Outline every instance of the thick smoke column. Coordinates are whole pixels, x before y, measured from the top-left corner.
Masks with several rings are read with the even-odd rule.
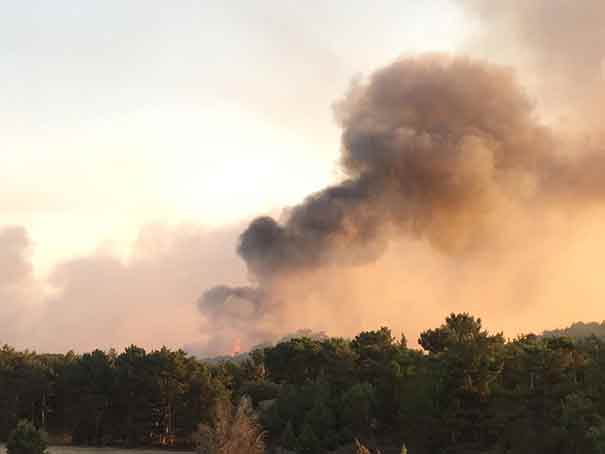
[[[338,285],[337,271],[376,262],[394,240],[400,239],[425,241],[442,256],[459,259],[509,249],[530,233],[524,230],[535,219],[545,218],[551,209],[567,212],[604,200],[605,190],[601,176],[605,168],[604,154],[588,147],[583,150],[572,149],[551,130],[537,120],[532,103],[516,81],[513,70],[471,59],[431,55],[400,60],[376,73],[365,83],[357,83],[335,107],[336,117],[342,128],[341,167],[345,176],[343,181],[310,196],[299,205],[288,209],[281,223],[270,217],[256,218],[241,235],[238,251],[261,290],[218,288],[207,293],[200,308],[214,320],[236,311],[237,317],[227,316],[229,320],[245,320],[253,324],[280,310],[290,300],[306,301],[314,290],[303,281],[312,276],[319,269],[333,277],[332,286]],[[234,309],[233,296],[241,303]]]
[[[551,143],[548,131],[534,121],[530,102],[516,84],[511,71],[463,58],[452,59],[432,56],[399,61],[375,73],[367,85],[356,85],[335,108],[342,129],[342,168],[348,178],[343,182],[311,196],[300,205],[293,208],[283,225],[268,217],[256,219],[242,235],[239,252],[256,278],[263,282],[278,273],[318,266],[329,263],[356,264],[374,260],[385,248],[385,238],[394,231],[428,238],[437,247],[450,253],[462,253],[485,241],[490,233],[490,215],[504,203],[533,197],[554,164],[549,154]]]

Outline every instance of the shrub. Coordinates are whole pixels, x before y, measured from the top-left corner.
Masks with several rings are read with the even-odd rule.
[[[7,454],[45,454],[48,446],[47,436],[45,432],[37,429],[32,423],[26,420],[21,420],[16,427],[10,434],[7,444]]]
[[[243,397],[236,408],[227,400],[220,401],[217,405],[212,425],[200,425],[195,436],[198,454],[260,454],[264,453],[263,431],[261,429],[249,398]]]

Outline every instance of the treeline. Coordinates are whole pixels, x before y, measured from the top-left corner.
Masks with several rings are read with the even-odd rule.
[[[175,352],[165,349],[149,353],[133,345],[121,353],[97,351],[81,355],[71,353],[55,355],[20,352],[6,346],[0,350],[0,439],[4,441],[20,419],[27,419],[47,431],[55,442],[94,445],[116,445],[133,446],[157,444],[170,445],[187,443],[199,422],[209,419],[211,406],[219,399],[229,396],[229,379],[222,368],[211,368],[180,351]]]
[[[605,453],[605,341],[595,336],[574,340],[562,337],[540,337],[529,334],[507,342],[501,334],[490,334],[482,328],[481,321],[467,314],[452,314],[441,327],[423,332],[418,340],[425,352],[407,348],[404,339],[396,340],[388,329],[362,333],[352,340],[332,339],[323,342],[297,339],[263,351],[263,362],[268,380],[282,385],[277,401],[264,416],[271,437],[278,437],[281,444],[299,452],[313,453],[330,450],[357,437],[390,446],[398,453],[403,443],[414,454],[473,453],[548,454]]]
[[[425,351],[408,348],[404,337],[396,339],[387,328],[361,333],[353,339],[327,339],[295,338],[252,352],[246,361],[209,365],[178,351],[161,350],[148,353],[134,346],[120,354],[97,351],[86,355],[37,355],[4,348],[0,354],[0,436],[4,436],[20,418],[29,418],[55,436],[71,437],[74,443],[139,445],[189,443],[198,423],[212,425],[212,410],[218,402],[249,396],[267,432],[267,444],[271,447],[281,446],[293,452],[313,454],[332,451],[358,438],[371,447],[380,447],[384,453],[400,451],[403,443],[411,454],[507,454],[605,454],[605,341],[595,336],[573,340],[563,337],[524,336],[507,342],[501,334],[490,334],[482,328],[481,321],[466,314],[452,314],[441,327],[423,332],[418,341]]]
[[[576,322],[566,328],[547,331],[544,331],[543,335],[550,337],[559,337],[582,338],[593,336],[605,338],[605,322],[600,323],[596,322],[585,323],[581,322]]]

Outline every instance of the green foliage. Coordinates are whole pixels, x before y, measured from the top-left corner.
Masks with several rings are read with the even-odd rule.
[[[238,402],[242,396],[250,396],[248,410],[258,413],[269,444],[281,445],[298,453],[324,453],[352,443],[356,436],[390,448],[384,452],[467,454],[605,454],[605,340],[596,336],[576,338],[527,335],[506,342],[502,335],[485,331],[480,320],[464,313],[449,315],[441,326],[424,331],[418,340],[424,351],[408,348],[404,339],[397,340],[388,328],[363,332],[352,339],[313,337],[289,338],[276,345],[255,351],[244,360],[209,365],[178,351],[164,349],[148,352],[134,345],[120,353],[96,351],[84,354],[43,355],[0,348],[0,438],[4,440],[24,417],[55,436],[71,436],[76,444],[97,445],[191,445],[199,424],[212,428],[218,402]],[[235,424],[233,417],[224,429]]]
[[[598,323],[594,322],[589,323],[577,322],[564,329],[557,329],[549,331],[544,331],[543,336],[548,337],[566,337],[578,339],[587,338],[593,336],[601,338],[605,338],[605,322]]]
[[[302,453],[307,454],[316,454],[320,451],[321,447],[320,442],[311,425],[305,424],[302,429],[300,436],[298,438],[300,448]]]
[[[273,348],[265,349],[265,359],[266,367],[271,370],[273,379],[279,383],[283,383],[302,384],[314,381],[319,375],[321,368],[321,342],[307,338],[297,338],[279,344]]]
[[[37,429],[30,421],[24,420],[20,420],[17,426],[10,435],[6,446],[7,454],[45,454],[48,446],[47,440],[47,436],[45,432]]]
[[[131,446],[157,444],[190,444],[191,436],[200,422],[208,422],[213,402],[231,395],[229,376],[222,376],[220,368],[208,366],[182,352],[163,349],[149,353],[135,346],[127,348],[123,353],[95,351],[81,355],[70,352],[63,355],[40,355],[30,352],[18,352],[6,346],[0,350],[0,440],[7,440],[9,432],[15,428],[18,420],[26,418],[59,438],[71,438],[75,444],[93,445],[126,444]]]
[[[299,447],[298,440],[294,432],[292,424],[289,420],[281,436],[280,443],[283,447],[291,451],[296,451]]]
[[[349,427],[351,432],[357,434],[361,434],[367,430],[370,426],[373,413],[373,409],[376,400],[374,387],[368,383],[357,383],[342,394],[341,401],[341,420],[343,424]]]
[[[597,424],[589,428],[587,433],[587,437],[590,442],[591,447],[591,451],[595,454],[605,454],[605,421],[602,419],[600,419]]]
[[[328,399],[320,395],[319,397],[315,402],[313,406],[305,415],[305,423],[311,427],[319,439],[326,439],[330,434],[333,429],[335,421],[334,413],[328,402]]]
[[[245,395],[251,398],[252,402],[256,404],[260,402],[274,399],[278,397],[281,387],[275,383],[263,381],[257,382],[246,382],[241,385],[238,390],[241,395]]]

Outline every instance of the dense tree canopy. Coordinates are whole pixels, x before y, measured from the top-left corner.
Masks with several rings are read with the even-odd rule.
[[[440,327],[422,332],[419,343],[423,350],[408,348],[404,337],[396,338],[387,327],[361,333],[353,339],[294,337],[255,351],[237,361],[207,362],[198,360],[182,352],[165,349],[149,352],[133,345],[119,354],[115,351],[52,355],[19,352],[6,346],[0,350],[0,436],[4,441],[22,418],[49,432],[51,440],[90,445],[191,445],[196,428],[202,423],[210,427],[218,405],[248,396],[262,423],[268,446],[279,445],[299,453],[324,453],[359,440],[384,452],[400,452],[403,445],[412,453],[588,454],[605,452],[605,341],[598,337],[523,336],[508,341],[500,334],[491,334],[482,327],[481,320],[466,314],[451,314]]]
[[[37,355],[31,352],[18,352],[6,345],[0,352],[0,438],[5,440],[20,419],[27,419],[48,431],[53,441],[95,445],[118,444],[132,446],[144,444],[171,444],[187,441],[198,424],[209,417],[211,407],[217,399],[229,395],[228,382],[220,376],[222,367],[210,367],[180,351],[175,352],[164,349],[149,353],[132,345],[122,353],[97,351],[80,355],[70,352],[63,355]]]

